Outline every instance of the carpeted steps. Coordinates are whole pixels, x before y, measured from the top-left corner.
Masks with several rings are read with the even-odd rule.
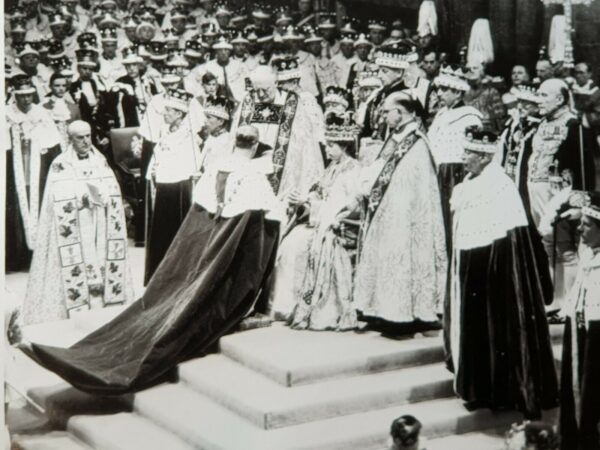
[[[175,384],[164,384],[137,394],[132,398],[112,398],[113,404],[72,394],[76,400],[57,401],[56,389],[70,392],[64,384],[45,386],[46,394],[29,388],[29,393],[49,409],[48,414],[64,421],[70,434],[91,448],[102,450],[222,449],[227,450],[352,450],[382,450],[386,448],[391,420],[402,414],[413,414],[423,422],[423,435],[428,437],[428,450],[476,448],[480,450],[498,450],[502,448],[502,431],[523,417],[515,412],[493,413],[487,409],[469,412],[453,394],[452,375],[443,368],[440,336],[397,340],[386,339],[375,333],[341,333],[294,331],[276,323],[272,326],[234,334],[220,339],[220,353],[180,364],[180,381]],[[563,327],[552,326],[552,334],[558,351]],[[82,407],[89,403],[104,407],[96,411]]]
[[[80,441],[72,435],[66,432],[55,431],[42,435],[36,435],[32,436],[24,435],[20,435],[13,439],[11,450],[92,450],[92,448]]]

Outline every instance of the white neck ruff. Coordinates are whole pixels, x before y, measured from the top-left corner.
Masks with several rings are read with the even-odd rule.
[[[457,250],[466,250],[490,245],[496,240],[506,237],[509,231],[528,224],[527,219],[521,198],[514,184],[497,163],[492,162],[476,177],[467,176],[464,181],[455,187],[451,200],[451,207],[454,214],[453,221],[453,247]]]

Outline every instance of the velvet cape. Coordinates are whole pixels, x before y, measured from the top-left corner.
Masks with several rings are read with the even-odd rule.
[[[56,373],[75,387],[90,394],[115,395],[138,391],[155,385],[171,377],[177,364],[206,353],[221,336],[233,330],[254,306],[269,278],[274,264],[280,223],[266,220],[264,211],[251,211],[229,218],[218,218],[197,205],[193,205],[171,246],[147,287],[145,294],[117,317],[67,349],[34,344],[19,347],[39,364]]]
[[[455,390],[461,398],[477,407],[485,407],[493,409],[517,409],[530,419],[541,418],[541,410],[554,408],[558,403],[558,383],[549,330],[544,307],[552,298],[551,285],[544,283],[543,268],[544,261],[540,256],[535,244],[535,230],[530,226],[522,226],[508,231],[507,236],[497,240],[486,246],[460,251],[458,270],[461,294],[460,303],[461,312],[460,323],[452,317],[452,326],[460,326],[460,352],[457,358]]]

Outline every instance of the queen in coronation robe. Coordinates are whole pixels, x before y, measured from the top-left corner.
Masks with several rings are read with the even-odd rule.
[[[243,318],[264,304],[265,287],[273,269],[279,236],[279,223],[285,216],[281,203],[275,196],[267,176],[273,171],[270,151],[258,144],[258,131],[253,127],[242,127],[237,132],[236,145],[230,157],[221,159],[207,169],[195,188],[192,207],[160,266],[150,281],[142,297],[114,319],[69,348],[58,348],[24,342],[19,347],[38,363],[62,377],[78,389],[94,394],[119,394],[138,391],[173,378],[177,364],[209,352],[221,336],[234,330]]]
[[[363,215],[359,239],[359,258],[355,272],[354,301],[355,307],[362,315],[362,319],[378,327],[396,327],[400,324],[412,325],[422,321],[427,327],[437,322],[446,290],[447,254],[439,191],[434,167],[426,140],[416,120],[416,113],[419,109],[418,103],[407,93],[401,91],[388,96],[383,105],[389,127],[394,130],[384,144],[377,159],[365,169],[358,188],[357,200],[362,206]]]
[[[133,300],[133,286],[128,263],[126,226],[120,189],[116,179],[105,158],[94,148],[89,141],[76,149],[79,134],[89,133],[89,124],[76,120],[69,127],[71,146],[54,160],[50,168],[38,224],[36,242],[23,309],[23,323],[27,325],[66,319],[78,311],[119,304],[125,304]]]
[[[563,349],[561,379],[560,420],[561,450],[600,450],[600,431],[598,427],[600,420],[600,360],[598,356],[600,352],[600,197],[596,191],[595,197],[588,206],[583,207],[580,229],[583,243],[577,276],[570,293],[566,308],[566,322],[563,340]]]
[[[326,153],[331,161],[320,181],[312,187],[306,199],[294,198],[294,212],[289,225],[290,232],[283,238],[278,255],[274,288],[272,294],[271,314],[277,319],[289,320],[293,328],[321,330],[327,329],[342,330],[356,328],[356,318],[352,303],[352,279],[353,269],[350,252],[345,248],[344,236],[334,228],[337,213],[347,204],[353,191],[353,179],[357,175],[358,163],[350,154],[359,129],[347,117],[330,116],[325,134],[327,141]]]
[[[29,267],[31,260],[31,253],[35,246],[36,235],[40,206],[51,161],[60,153],[60,134],[49,112],[41,106],[33,103],[36,90],[28,76],[24,74],[17,74],[11,78],[11,91],[16,101],[6,107],[6,146],[7,150],[6,203],[6,270],[11,271],[25,270]]]
[[[533,250],[531,229],[517,188],[494,158],[497,148],[496,135],[476,127],[467,130],[464,155],[465,167],[469,173],[464,181],[455,187],[451,200],[453,215],[453,250],[451,266],[451,305],[450,338],[455,379],[454,388],[469,409],[481,408],[519,410],[529,419],[540,419],[542,410],[557,407],[558,389],[549,330],[543,305],[552,301],[552,291],[545,288],[539,277],[540,267],[546,263],[543,256]]]

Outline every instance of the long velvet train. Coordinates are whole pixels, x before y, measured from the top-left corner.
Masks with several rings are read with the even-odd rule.
[[[231,218],[217,218],[195,204],[189,212],[163,261],[148,285],[144,296],[111,321],[67,349],[39,345],[21,346],[22,350],[41,365],[56,373],[78,389],[93,394],[114,395],[138,391],[152,386],[164,380],[180,362],[202,355],[222,336],[233,329],[251,309],[268,279],[273,267],[278,239],[279,223],[266,220],[262,211],[249,211]]]

